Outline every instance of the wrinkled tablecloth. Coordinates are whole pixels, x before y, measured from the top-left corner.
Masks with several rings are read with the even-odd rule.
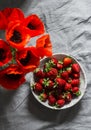
[[[26,77],[27,80],[19,89],[10,91],[0,88],[0,130],[90,130],[91,128],[91,73],[91,0],[24,0],[0,0],[0,10],[5,8],[6,7],[16,7],[21,8],[26,16],[34,13],[38,15],[44,23],[46,31],[46,32],[50,34],[51,39],[53,46],[53,53],[67,53],[73,55],[82,65],[86,73],[87,81],[87,87],[84,95],[80,102],[78,103],[74,106],[70,108],[63,110],[57,111],[51,110],[43,106],[36,101],[32,95],[30,89],[29,85],[31,76],[29,73]],[[0,30],[0,38],[3,38],[3,34]]]

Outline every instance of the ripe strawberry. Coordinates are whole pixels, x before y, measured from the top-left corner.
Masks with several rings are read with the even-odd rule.
[[[56,101],[58,98],[58,90],[56,88],[54,89],[53,90],[49,92],[49,96],[51,94],[54,98],[55,96]]]
[[[72,92],[75,93],[79,91],[79,88],[75,86],[75,87],[72,88]]]
[[[44,83],[43,83],[45,88],[48,89],[53,89],[54,84],[52,80],[48,79],[44,79]]]
[[[39,81],[39,82],[43,87],[44,83],[44,78],[40,78]]]
[[[70,91],[72,89],[72,85],[70,83],[66,83],[65,87],[64,88],[65,91]]]
[[[78,73],[80,72],[80,67],[78,63],[74,63],[73,62],[72,67],[73,72]]]
[[[69,75],[67,71],[63,71],[61,74],[62,78],[66,80],[70,79],[69,78]]]
[[[63,88],[65,86],[66,82],[65,80],[59,77],[58,76],[55,80],[55,82],[59,88],[60,87]]]
[[[47,77],[51,79],[55,79],[58,73],[57,69],[55,68],[49,68],[51,69],[47,72],[46,73],[46,77]]]
[[[80,82],[80,80],[78,79],[73,79],[71,82],[72,86],[78,86]]]
[[[48,96],[47,95],[46,93],[42,93],[39,95],[39,99],[44,102],[46,101]]]
[[[61,107],[65,104],[65,100],[63,99],[59,99],[58,101],[57,99],[56,105],[57,107]]]
[[[53,95],[49,95],[48,100],[48,104],[51,105],[55,105],[56,101],[56,99]]]
[[[50,66],[51,65],[47,62],[46,62],[43,67],[43,72],[47,72],[49,70]]]
[[[73,77],[75,78],[79,78],[80,77],[80,73],[73,73]]]
[[[68,67],[70,64],[71,66],[72,60],[70,57],[65,57],[63,60],[63,65],[64,67]]]
[[[63,68],[63,65],[62,64],[58,62],[57,65],[57,69],[59,69],[59,70]]]
[[[65,97],[64,93],[61,92],[58,96],[58,99],[65,99]]]
[[[43,69],[44,72],[48,72],[50,69],[50,68],[54,67],[55,68],[58,61],[57,59],[53,57],[54,58],[52,58],[47,62],[44,64]]]
[[[72,96],[71,93],[66,93],[65,96],[65,100],[66,102],[70,102],[72,100]]]
[[[54,96],[57,100],[63,98],[63,96],[62,98],[63,94],[62,96],[63,88],[59,86],[55,88],[54,92]]]
[[[67,67],[66,70],[70,76],[71,73],[72,75],[72,67]]]
[[[76,86],[72,88],[72,93],[76,95],[77,96],[79,96],[81,93],[78,87],[76,87]]]
[[[49,89],[53,89],[54,84],[52,80],[50,80],[48,81],[49,85],[46,87]]]
[[[37,82],[34,84],[34,90],[37,92],[42,92],[43,90],[43,88],[41,84]]]
[[[71,83],[73,79],[70,77],[69,77],[67,81],[69,83]]]
[[[43,78],[45,75],[43,71],[39,68],[36,68],[34,71],[34,75],[38,78]]]
[[[53,66],[56,66],[58,61],[55,57],[52,57],[50,61]]]

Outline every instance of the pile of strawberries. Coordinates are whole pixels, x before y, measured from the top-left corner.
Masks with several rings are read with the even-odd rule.
[[[81,94],[79,87],[80,83],[80,67],[78,63],[74,61],[71,57],[66,56],[62,59],[60,59],[58,60],[57,58],[53,57],[48,60],[49,61],[45,63],[42,69],[40,68],[36,68],[34,72],[35,83],[32,85],[34,93],[38,95],[39,99],[43,102],[45,102],[47,101],[49,105],[57,107],[61,107],[70,102],[71,102],[71,100],[77,97]]]

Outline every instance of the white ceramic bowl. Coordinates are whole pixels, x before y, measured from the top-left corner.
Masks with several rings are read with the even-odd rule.
[[[55,55],[54,53],[52,57],[54,57],[58,59],[62,59],[67,56],[70,56],[73,60],[75,62],[79,64],[81,69],[80,72],[80,86],[79,86],[81,93],[81,95],[76,98],[72,99],[72,101],[70,103],[66,104],[62,107],[58,108],[51,106],[48,104],[48,101],[44,102],[40,101],[40,98],[39,100],[38,95],[35,94],[31,86],[35,81],[34,80],[34,75],[32,72],[31,78],[30,85],[32,93],[38,102],[47,107],[51,109],[58,110],[65,109],[73,106],[79,102],[82,98],[85,92],[87,85],[86,77],[83,67],[82,69],[82,65],[78,62],[76,58],[70,55],[65,54],[61,53],[63,54],[56,53]],[[45,58],[41,60],[39,68],[40,67],[42,69],[44,65],[50,58],[50,57],[46,58]]]

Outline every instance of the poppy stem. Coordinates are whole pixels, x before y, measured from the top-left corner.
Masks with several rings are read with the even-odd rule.
[[[15,57],[16,53],[16,49],[12,47],[10,47],[12,54],[12,61],[11,61],[13,64],[16,63]]]
[[[1,67],[0,66],[0,70],[2,70],[9,66],[9,64],[6,64]]]

